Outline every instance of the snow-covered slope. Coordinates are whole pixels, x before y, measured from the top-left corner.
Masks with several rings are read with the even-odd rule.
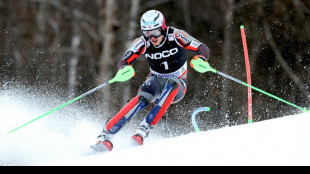
[[[80,158],[72,160],[55,163],[57,165],[136,165],[221,165],[236,165],[240,166],[257,165],[310,165],[310,138],[309,134],[310,130],[310,114],[303,114],[291,116],[239,126],[222,128],[223,129],[213,130],[205,132],[193,133],[179,137],[163,139],[147,143],[143,146],[118,150],[114,152]]]
[[[122,130],[115,139],[114,144],[114,151],[100,154],[96,154],[90,150],[89,145],[93,143],[103,124],[90,118],[84,116],[93,114],[90,111],[72,106],[52,114],[52,115],[37,121],[11,134],[5,134],[12,129],[42,114],[51,109],[52,103],[43,103],[37,96],[29,97],[14,95],[10,92],[0,93],[0,165],[24,166],[39,165],[79,165],[86,166],[93,165],[97,166],[104,165],[205,165],[236,165],[240,166],[255,165],[310,165],[310,113],[297,114],[280,118],[243,125],[196,133],[193,128],[193,133],[172,138],[165,138],[152,133],[146,141],[144,146],[134,147],[129,147],[129,139],[132,134],[131,130]],[[67,118],[68,115],[74,115],[74,117]]]

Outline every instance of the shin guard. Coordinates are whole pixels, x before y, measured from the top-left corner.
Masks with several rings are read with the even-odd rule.
[[[165,113],[168,108],[173,101],[177,94],[180,87],[175,81],[171,80],[169,80],[165,86],[163,91],[162,93],[156,101],[156,104],[148,114],[146,117],[146,122],[150,125],[155,125],[162,117]]]
[[[108,121],[105,128],[110,134],[114,134],[118,132],[124,125],[130,121],[132,117],[147,106],[148,102],[146,98],[142,96],[137,96],[134,98],[125,105],[115,116]]]

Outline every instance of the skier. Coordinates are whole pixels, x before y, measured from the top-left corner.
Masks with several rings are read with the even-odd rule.
[[[170,105],[179,101],[183,98],[186,92],[187,85],[187,62],[186,49],[198,53],[192,60],[202,59],[203,61],[207,62],[210,52],[208,47],[191,36],[184,31],[170,26],[166,26],[165,19],[162,13],[156,10],[149,10],[141,16],[141,25],[142,37],[136,38],[117,65],[118,70],[125,66],[132,65],[140,55],[144,54],[150,67],[150,72],[145,81],[140,87],[136,96],[127,103],[115,116],[108,119],[101,134],[97,137],[98,139],[97,143],[91,147],[97,151],[111,151],[113,147],[111,139],[116,133],[140,111],[144,109],[149,104],[153,104],[153,106],[145,118],[140,124],[136,130],[136,134],[132,136],[131,140],[138,145],[143,145],[144,140],[148,135],[151,128],[156,125],[165,113]]]

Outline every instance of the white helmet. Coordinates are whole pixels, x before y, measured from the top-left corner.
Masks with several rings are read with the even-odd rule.
[[[160,29],[161,34],[165,34],[166,28],[165,18],[164,17],[162,13],[156,10],[150,10],[148,11],[142,15],[141,20],[141,29],[144,33],[144,31],[149,31],[153,30]],[[149,35],[148,37],[150,37]]]

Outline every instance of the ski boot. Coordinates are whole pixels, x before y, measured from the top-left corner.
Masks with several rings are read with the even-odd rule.
[[[141,125],[137,128],[136,133],[136,134],[131,137],[131,141],[133,145],[138,146],[143,145],[144,141],[144,139],[148,136],[150,127],[149,125]]]
[[[108,133],[109,135],[109,133],[105,131],[103,131],[102,134],[97,137],[98,139],[97,143],[94,145],[90,146],[93,150],[97,152],[112,151],[113,147],[113,145],[111,141],[109,141]]]

